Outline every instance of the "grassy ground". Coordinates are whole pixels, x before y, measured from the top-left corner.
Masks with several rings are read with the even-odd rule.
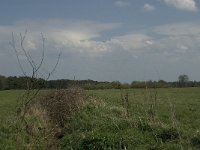
[[[78,113],[66,124],[64,137],[59,142],[59,149],[132,149],[175,149],[200,149],[200,136],[199,132],[200,128],[200,88],[186,88],[178,89],[172,88],[174,89],[141,89],[119,90],[102,90],[88,91],[87,105],[85,107],[82,111]],[[14,115],[16,104],[16,100],[23,91],[0,91],[0,117],[1,121],[0,130],[0,149],[16,149],[17,145],[16,140],[12,138],[14,128],[12,124],[10,124]]]
[[[14,112],[16,108],[17,102],[17,98],[21,95],[23,91],[17,91],[19,90],[13,91],[9,90],[11,91],[0,91],[0,118],[2,119],[11,115],[13,115],[9,113],[14,113]]]

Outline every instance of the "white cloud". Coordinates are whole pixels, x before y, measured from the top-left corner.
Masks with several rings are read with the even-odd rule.
[[[140,32],[138,31],[127,34],[110,37],[111,38],[107,40],[103,40],[101,36],[103,32],[110,30],[115,29],[122,24],[116,23],[100,23],[88,21],[70,21],[52,20],[47,21],[31,21],[24,21],[8,26],[0,26],[0,41],[1,49],[0,53],[2,54],[4,52],[2,50],[11,49],[8,44],[11,39],[11,34],[12,30],[16,36],[20,32],[24,32],[25,29],[28,29],[28,34],[26,40],[25,47],[32,51],[36,51],[41,49],[41,42],[40,31],[44,34],[47,39],[46,42],[46,48],[48,51],[55,52],[58,50],[62,50],[65,54],[72,53],[76,55],[92,56],[98,56],[105,55],[109,53],[114,53],[117,51],[122,51],[130,53],[134,56],[153,55],[164,55],[175,57],[179,57],[183,55],[192,55],[197,52],[200,48],[200,28],[199,30],[200,23],[181,23],[165,25],[156,27],[147,31]],[[151,32],[151,35],[147,34]],[[19,41],[19,35],[18,38],[16,37]]]
[[[150,12],[155,10],[155,7],[152,5],[147,3],[145,4],[144,5],[144,9],[145,11]]]
[[[196,4],[195,0],[164,0],[165,3],[176,8],[181,10],[192,11],[197,11],[198,9],[196,5]]]
[[[146,43],[150,45],[153,45],[155,43],[152,41],[147,40]]]
[[[200,28],[199,30],[200,23],[196,22],[197,23],[184,23],[170,24],[156,27],[153,30],[154,33],[159,35],[159,38],[157,38],[155,46],[155,49],[157,49],[159,53],[163,53],[163,55],[166,55],[175,58],[183,58],[192,57],[195,59],[196,56],[199,55],[200,44]],[[192,58],[188,59],[189,60]]]
[[[168,35],[175,36],[179,35],[179,36],[183,35],[181,36],[188,35],[194,35],[198,34],[199,36],[200,32],[200,27],[199,29],[200,23],[198,22],[194,23],[182,23],[170,24],[159,26],[154,29],[154,33],[155,32],[159,34]]]
[[[19,41],[20,38],[18,33],[22,32],[23,33],[27,28],[28,32],[27,37],[25,41],[25,47],[29,50],[39,50],[41,47],[41,41],[40,32],[42,32],[47,39],[46,42],[46,47],[53,50],[53,49],[58,50],[58,48],[64,51],[78,52],[87,55],[91,56],[100,54],[108,51],[108,49],[103,42],[96,40],[96,38],[101,38],[101,33],[110,30],[115,29],[121,25],[118,23],[100,23],[89,21],[72,21],[52,20],[45,21],[21,21],[9,26],[0,26],[0,37],[1,41],[0,44],[8,47],[8,43],[11,39],[11,32],[14,32],[17,40]]]
[[[150,36],[144,34],[138,33],[134,33],[132,34],[128,34],[126,35],[113,37],[109,42],[109,43],[113,45],[122,47],[124,50],[128,50],[131,51],[149,47],[149,45],[153,44],[152,39]]]
[[[114,5],[118,7],[123,7],[130,6],[130,3],[124,0],[117,0],[115,3],[114,1]]]
[[[63,74],[62,78],[67,76],[69,72],[75,72],[85,78],[91,77],[92,78],[101,75],[103,80],[106,80],[105,75],[100,72],[107,70],[108,74],[112,77],[116,79],[116,73],[110,70],[117,68],[117,72],[124,72],[119,69],[125,68],[125,71],[130,70],[134,70],[141,71],[141,66],[143,66],[143,70],[153,66],[160,66],[160,69],[167,72],[174,68],[173,72],[181,68],[177,66],[183,66],[182,63],[195,70],[199,65],[200,33],[200,22],[169,24],[156,27],[152,29],[138,31],[131,31],[126,34],[121,34],[109,37],[105,41],[102,35],[105,31],[108,32],[122,25],[118,23],[100,23],[88,21],[73,21],[51,20],[47,21],[22,21],[8,26],[4,25],[0,25],[0,67],[5,68],[4,72],[13,72],[14,75],[18,69],[17,62],[13,51],[8,43],[11,39],[11,32],[14,32],[17,40],[19,40],[19,33],[28,30],[25,46],[30,49],[30,53],[36,60],[40,58],[41,53],[40,53],[42,41],[41,42],[40,32],[42,32],[46,38],[46,49],[45,54],[47,60],[45,66],[45,68],[54,64],[58,51],[62,50],[61,68],[59,72]],[[135,72],[126,72],[126,74],[131,74],[130,80]],[[13,66],[3,67],[9,64],[13,64]],[[96,72],[94,76],[90,76],[92,72]],[[24,60],[23,56],[20,55],[20,59]],[[84,71],[86,67],[89,71]],[[142,73],[137,75],[140,76],[145,73]],[[85,73],[85,77],[81,75]],[[196,63],[196,68],[194,66]]]

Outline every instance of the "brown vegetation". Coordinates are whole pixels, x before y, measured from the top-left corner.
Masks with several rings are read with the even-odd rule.
[[[26,124],[26,125],[25,129],[27,134],[31,137],[30,142],[32,145],[36,145],[38,143],[42,143],[51,149],[57,149],[57,144],[59,143],[56,141],[64,136],[64,130],[70,120],[73,116],[75,114],[80,111],[83,107],[85,103],[86,96],[85,92],[81,88],[75,87],[71,87],[71,88],[63,90],[59,90],[51,91],[45,94],[46,95],[41,95],[40,98],[36,99],[36,100],[29,104],[28,110],[25,116]]]

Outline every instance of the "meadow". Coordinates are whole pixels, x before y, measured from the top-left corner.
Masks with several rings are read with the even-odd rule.
[[[181,149],[200,149],[200,88],[163,88],[159,89],[126,89],[92,90],[86,91],[87,97],[84,108],[72,116],[65,126],[64,132],[62,137],[56,140],[57,145],[57,149],[100,149],[137,149],[151,150],[164,149],[174,150]],[[28,136],[20,135],[23,136],[23,141],[24,145],[19,144],[16,139],[16,130],[20,130],[16,126],[15,116],[17,109],[17,100],[24,91],[22,90],[10,90],[6,91],[0,91],[0,149],[27,149],[46,149],[46,145],[41,143],[31,144],[31,141]]]

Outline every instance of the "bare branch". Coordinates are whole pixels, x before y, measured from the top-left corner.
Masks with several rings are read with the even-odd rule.
[[[45,52],[45,39],[42,33],[41,32],[42,42],[42,50],[41,59],[37,67],[36,63],[33,58],[24,47],[24,43],[26,39],[27,32],[26,30],[23,36],[20,32],[20,49],[23,53],[29,66],[32,70],[32,75],[31,73],[30,78],[27,78],[27,88],[25,93],[22,97],[21,99],[22,101],[22,106],[23,112],[21,117],[23,121],[24,119],[24,115],[26,114],[28,107],[29,103],[31,103],[37,95],[41,89],[43,87],[36,87],[37,80],[37,76],[40,69],[43,64],[44,60]],[[15,52],[17,57],[18,63],[22,72],[24,76],[27,76],[22,65],[20,61],[18,52],[16,48],[15,38],[14,37],[14,33],[12,33],[12,42],[10,42],[10,44],[13,48]],[[47,81],[50,77],[55,71],[59,62],[59,61],[61,54],[60,52],[54,67],[52,69],[48,74],[46,79]]]
[[[61,51],[59,54],[55,65],[51,72],[49,73],[47,79],[46,79],[47,81],[54,72],[57,67],[58,64],[61,56]]]
[[[26,75],[26,74],[20,61],[18,52],[17,51],[15,41],[14,34],[12,31],[12,42],[9,42],[10,46],[11,45],[15,52],[17,59],[20,69],[25,77]]]
[[[42,55],[41,60],[38,66],[35,71],[37,74],[38,71],[41,67],[43,63],[44,59],[45,43],[45,39],[42,33],[41,32],[42,42]]]
[[[28,62],[32,69],[32,78],[34,78],[35,74],[35,70],[36,66],[35,63],[29,53],[28,54],[24,47],[24,41],[26,37],[27,31],[26,29],[24,36],[23,34],[23,37],[21,33],[20,32],[21,41],[20,42],[22,51],[23,51]]]

